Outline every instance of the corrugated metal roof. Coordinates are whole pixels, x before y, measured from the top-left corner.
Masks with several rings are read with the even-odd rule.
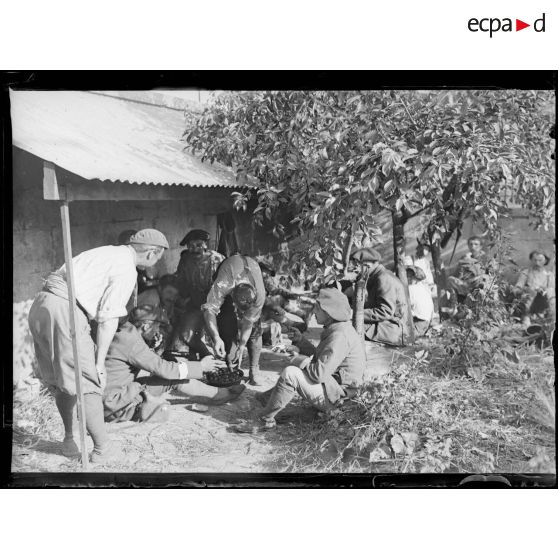
[[[214,187],[236,187],[235,176],[231,170],[221,165],[205,163],[196,157],[183,151],[184,144],[180,140],[185,128],[184,114],[179,111],[88,92],[64,91],[38,91],[10,90],[13,144],[39,157],[86,179],[130,183]]]

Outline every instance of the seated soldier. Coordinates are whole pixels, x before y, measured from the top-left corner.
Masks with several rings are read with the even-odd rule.
[[[434,306],[430,289],[424,281],[426,275],[420,267],[416,266],[408,266],[406,270],[407,274],[411,312],[413,317],[413,322],[416,336],[424,336],[429,328],[434,314]]]
[[[530,253],[529,258],[531,264],[529,268],[523,269],[520,273],[514,288],[514,294],[521,297],[520,304],[520,310],[523,326],[529,326],[532,317],[543,318],[547,315],[551,321],[555,321],[555,281],[553,272],[542,269],[550,263],[550,258],[541,251],[536,250]]]
[[[146,305],[150,305],[162,309],[172,325],[175,315],[175,303],[179,294],[178,281],[174,275],[167,275],[161,277],[157,286],[146,289],[138,296],[137,303],[138,307]]]
[[[235,429],[239,432],[252,433],[271,429],[276,426],[275,416],[298,394],[319,410],[328,410],[356,393],[356,388],[362,384],[365,365],[365,354],[362,341],[350,322],[352,312],[347,299],[339,290],[332,288],[324,288],[320,292],[313,308],[317,322],[323,326],[320,342],[316,348],[298,332],[293,332],[293,342],[299,346],[301,354],[293,358],[291,365],[284,368],[275,387],[259,396],[259,400],[265,403],[265,408],[251,421],[237,425]]]
[[[282,339],[282,326],[287,320],[285,310],[279,306],[268,305],[267,303],[263,306],[261,318],[262,337],[263,345],[270,346],[275,346],[281,343]]]
[[[364,309],[365,336],[367,340],[395,346],[401,346],[405,345],[408,332],[407,320],[409,311],[403,285],[397,277],[380,263],[381,257],[379,252],[371,248],[357,248],[351,254],[351,259],[368,268],[369,274],[366,287],[367,293]]]
[[[464,303],[468,295],[476,289],[481,288],[486,281],[489,273],[495,270],[495,263],[489,259],[487,255],[482,249],[482,239],[477,236],[473,236],[468,239],[468,246],[470,251],[458,261],[457,267],[453,274],[448,279],[448,284],[455,294],[455,300],[459,303]]]
[[[424,277],[421,282],[427,286],[431,292],[433,297],[437,297],[437,290],[430,262],[430,255],[431,251],[429,246],[427,244],[423,244],[417,239],[418,241],[414,256],[406,256],[403,263],[407,266],[414,266],[422,270]]]
[[[223,255],[209,248],[210,236],[207,231],[200,229],[192,229],[180,242],[180,246],[186,246],[186,250],[181,252],[180,259],[176,272],[180,294],[180,308],[177,312],[173,344],[175,349],[182,349],[185,344],[193,352],[198,352],[202,357],[210,354],[205,338],[206,331],[203,313],[201,307],[206,301],[218,268],[225,258]]]
[[[264,334],[264,340],[266,340],[268,331],[275,342],[270,343],[273,345],[281,341],[281,330],[289,331],[293,327],[298,329],[302,332],[307,329],[306,321],[307,315],[300,307],[296,307],[294,301],[309,301],[308,297],[305,297],[303,293],[298,293],[292,292],[280,286],[275,278],[276,273],[274,269],[268,265],[262,262],[258,262],[261,270],[266,294],[265,304],[262,313],[262,326]],[[303,321],[297,321],[287,316],[287,312],[298,317]]]
[[[238,398],[246,386],[233,386],[229,388],[218,388],[207,385],[200,381],[204,372],[214,372],[221,366],[213,357],[207,356],[199,362],[169,362],[159,357],[150,347],[156,344],[160,335],[161,311],[151,306],[147,305],[133,309],[128,322],[125,317],[121,322],[108,351],[105,363],[107,372],[107,383],[103,396],[105,422],[132,420],[139,416],[142,404],[151,396],[162,396],[171,391],[176,394],[199,398],[210,404],[220,405]],[[140,376],[140,371],[150,372],[150,376]]]

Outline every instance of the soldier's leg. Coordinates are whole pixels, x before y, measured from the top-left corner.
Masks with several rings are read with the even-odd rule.
[[[273,421],[278,412],[284,409],[297,393],[315,407],[321,410],[326,410],[331,408],[331,404],[328,400],[322,384],[317,384],[310,382],[303,371],[299,368],[295,366],[287,366],[282,371],[279,379],[268,400],[265,409],[261,412],[261,416],[264,421]]]
[[[80,451],[74,437],[77,426],[77,412],[76,397],[63,392],[58,389],[56,389],[54,393],[56,405],[64,425],[65,434],[63,442],[62,453],[68,457],[74,457],[79,455]]]
[[[227,357],[232,357],[236,350],[238,334],[238,328],[237,319],[233,303],[231,297],[226,297],[224,303],[218,316],[217,317],[217,322],[219,334],[224,343]]]
[[[62,391],[58,385],[61,385],[59,370],[55,368],[52,357],[54,339],[52,334],[54,329],[53,318],[49,308],[53,294],[39,292],[29,312],[29,326],[34,342],[34,347],[41,379],[51,387],[54,393],[56,405],[64,426],[65,433],[61,452],[68,457],[78,456],[80,452],[74,438],[74,433],[77,428],[76,396]]]
[[[244,387],[234,386],[230,388],[220,388],[208,385],[196,379],[186,380],[167,380],[155,377],[149,377],[142,380],[148,392],[153,395],[158,397],[172,391],[185,396],[197,399],[203,399],[205,403],[218,405],[231,401],[237,397],[242,393]]]
[[[211,354],[211,352],[204,341],[205,323],[203,313],[200,308],[192,310],[191,326],[192,332],[190,336],[189,345],[192,351],[198,353],[201,359]]]
[[[261,381],[259,365],[263,342],[262,337],[261,321],[259,319],[253,326],[251,335],[248,341],[247,346],[249,361],[249,381],[251,385],[261,385]]]

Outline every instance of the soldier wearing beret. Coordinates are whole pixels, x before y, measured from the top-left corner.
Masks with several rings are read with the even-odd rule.
[[[106,383],[105,359],[121,318],[127,315],[126,305],[134,291],[137,278],[136,266],[142,268],[154,265],[169,246],[165,236],[155,229],[143,229],[130,236],[126,245],[118,246],[104,246],[85,251],[72,259],[77,303],[76,330],[80,346],[80,367],[83,378],[84,404],[87,429],[94,445],[91,463],[103,463],[119,457],[119,449],[109,441],[103,418],[102,394]],[[42,290],[35,298],[29,314],[29,324],[42,379],[54,390],[57,407],[64,425],[63,453],[68,456],[78,456],[79,452],[73,433],[76,420],[76,392],[73,349],[70,331],[70,321],[66,265],[48,275]],[[90,334],[90,324],[93,320],[97,324],[96,345]]]
[[[369,275],[366,287],[367,291],[364,313],[365,335],[368,340],[395,346],[401,346],[405,344],[408,333],[407,323],[409,310],[403,285],[395,275],[381,264],[381,254],[373,248],[356,248],[351,254],[352,260],[368,267]]]
[[[356,388],[362,384],[366,358],[362,341],[351,323],[352,312],[347,297],[336,288],[322,288],[318,296],[313,310],[317,321],[323,328],[319,345],[316,347],[298,332],[293,333],[293,343],[299,347],[300,354],[292,359],[291,365],[283,369],[275,388],[256,397],[266,406],[251,422],[238,424],[236,431],[250,433],[271,429],[276,426],[275,417],[297,394],[321,411],[332,409],[346,398],[356,393]]]

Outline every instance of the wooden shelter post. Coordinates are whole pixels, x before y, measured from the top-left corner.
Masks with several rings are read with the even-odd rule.
[[[78,418],[81,450],[82,466],[84,470],[87,470],[89,465],[86,443],[86,423],[84,399],[80,360],[80,351],[78,337],[76,331],[76,315],[77,309],[76,305],[75,286],[73,271],[71,239],[69,212],[69,201],[63,200],[61,206],[61,219],[66,270],[66,279],[68,287],[69,301],[70,329],[73,351],[77,401]]]

